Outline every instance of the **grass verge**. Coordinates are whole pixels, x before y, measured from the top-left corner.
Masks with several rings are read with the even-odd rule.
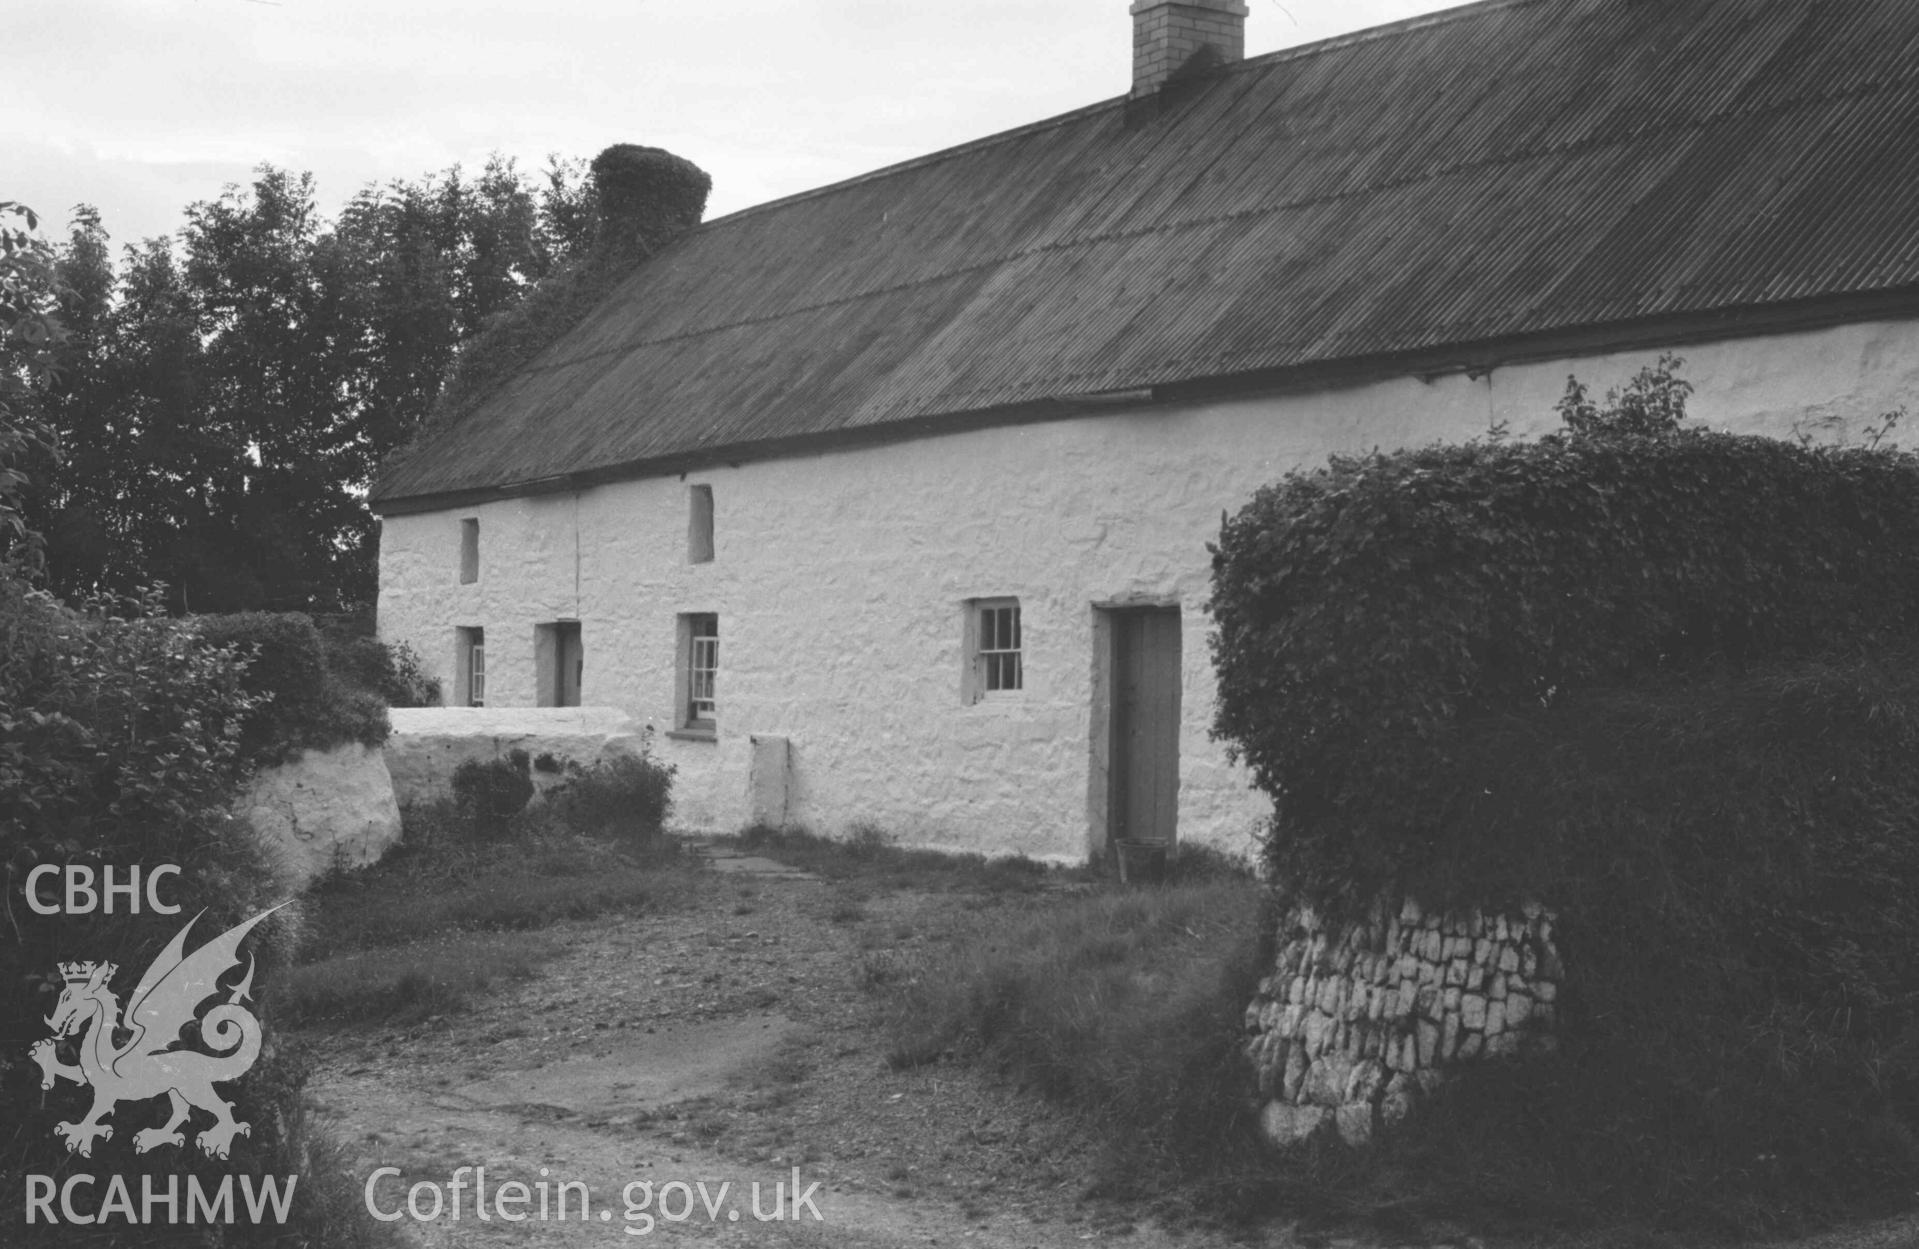
[[[1259,1142],[1239,1054],[1245,1009],[1264,963],[1266,890],[1245,876],[1221,872],[1147,889],[1107,890],[977,913],[914,965],[866,977],[881,999],[891,1038],[889,1061],[899,1068],[949,1060],[980,1061],[1100,1124],[1107,1145],[1098,1190],[1135,1199],[1145,1197],[1195,1213],[1250,1213],[1244,1194],[1266,1188],[1272,1164]]]
[[[463,1009],[474,997],[502,983],[530,976],[559,946],[524,934],[562,921],[681,905],[697,896],[698,869],[667,839],[610,841],[587,837],[548,824],[515,841],[474,841],[430,836],[401,847],[369,870],[330,877],[314,889],[308,908],[307,960],[282,977],[279,1008],[292,1023],[382,1020],[404,1023]]]
[[[460,1010],[475,996],[504,983],[530,978],[541,964],[558,951],[558,943],[520,933],[458,933],[396,947],[355,951],[295,967],[285,979],[282,1017],[294,1025],[322,1022],[355,1022],[377,1018],[401,1025]]]

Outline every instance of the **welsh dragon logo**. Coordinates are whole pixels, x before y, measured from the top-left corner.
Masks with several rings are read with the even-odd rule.
[[[34,1043],[28,1056],[42,1068],[42,1089],[51,1089],[58,1077],[94,1088],[93,1108],[81,1122],[61,1122],[54,1129],[80,1157],[91,1157],[95,1139],[110,1139],[114,1129],[103,1121],[123,1101],[142,1101],[165,1094],[171,1103],[167,1123],[134,1133],[136,1153],[185,1142],[181,1129],[193,1108],[212,1114],[217,1122],[199,1133],[198,1147],[212,1158],[227,1159],[234,1136],[250,1134],[250,1125],[232,1118],[232,1105],[217,1094],[213,1084],[237,1079],[253,1066],[262,1046],[260,1021],[240,1002],[250,998],[254,968],[250,955],[245,976],[199,1023],[200,1037],[215,1053],[175,1048],[202,1004],[218,995],[217,981],[240,964],[236,951],[247,934],[278,907],[274,906],[212,939],[187,956],[183,952],[186,935],[200,916],[190,919],[141,977],[121,1018],[118,1000],[108,987],[117,969],[112,963],[62,963],[59,969],[66,986],[47,1022],[55,1037]],[[78,1036],[78,1066],[59,1062],[56,1051],[58,1040]],[[115,1031],[132,1034],[123,1044],[115,1044]]]

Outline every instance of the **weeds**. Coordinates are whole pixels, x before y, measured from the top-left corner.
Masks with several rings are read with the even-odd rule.
[[[990,858],[976,854],[952,854],[935,850],[898,848],[892,837],[873,823],[854,823],[845,839],[823,838],[802,829],[776,829],[760,825],[747,827],[734,838],[739,848],[773,856],[828,879],[843,880],[857,877],[881,888],[933,891],[971,889],[992,892],[1034,892],[1054,885],[1089,878],[1084,869],[1057,867],[1019,856]]]
[[[548,796],[566,825],[582,833],[618,837],[644,843],[659,842],[668,810],[674,769],[643,755],[617,755],[576,774]]]

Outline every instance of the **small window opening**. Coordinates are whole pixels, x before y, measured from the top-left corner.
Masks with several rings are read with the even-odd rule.
[[[708,485],[693,485],[689,492],[689,520],[688,563],[712,562],[714,558],[714,504],[712,487]]]
[[[460,584],[469,584],[477,582],[479,577],[479,519],[467,518],[461,521],[460,564]]]

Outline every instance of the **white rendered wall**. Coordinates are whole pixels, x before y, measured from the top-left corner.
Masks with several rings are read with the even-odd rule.
[[[620,707],[661,730],[660,752],[677,767],[675,824],[729,832],[747,823],[749,733],[791,739],[790,818],[822,834],[871,820],[907,844],[1080,859],[1099,830],[1090,827],[1094,604],[1134,599],[1178,601],[1183,627],[1179,837],[1241,850],[1269,806],[1208,735],[1215,686],[1208,653],[1209,540],[1258,487],[1328,455],[1481,436],[1498,419],[1518,438],[1550,432],[1568,372],[1602,394],[1656,357],[1649,351],[1503,368],[1490,375],[1391,380],[1329,391],[1163,407],[960,433],[384,520],[381,542],[380,634],[412,645],[451,692],[455,626],[485,628],[490,706],[534,705],[534,626],[563,618],[582,621],[585,703]],[[1689,412],[1712,426],[1783,436],[1808,428],[1827,441],[1852,436],[1881,413],[1919,400],[1919,322],[1891,322],[1688,347],[1681,375],[1696,386]],[[962,704],[962,603],[1002,595],[1021,600],[1025,690]],[[717,741],[673,740],[677,616],[717,612],[721,639]],[[716,559],[686,563],[689,484],[714,488]],[[480,518],[480,579],[459,585],[459,520]]]

